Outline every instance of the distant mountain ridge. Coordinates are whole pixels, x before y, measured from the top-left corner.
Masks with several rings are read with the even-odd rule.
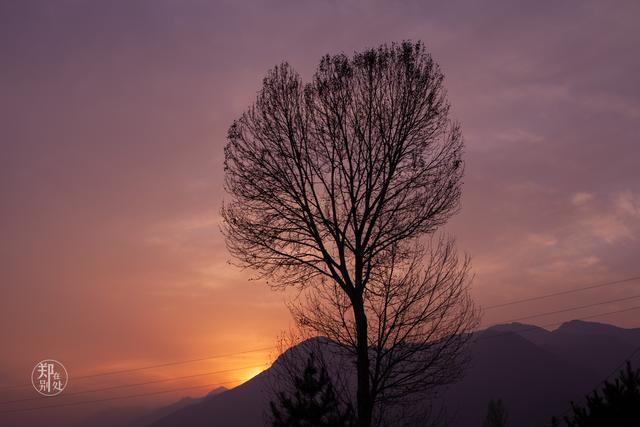
[[[481,425],[489,399],[501,397],[509,413],[509,425],[523,427],[548,425],[551,415],[561,415],[568,409],[570,400],[578,400],[595,387],[635,349],[640,346],[640,328],[626,329],[606,324],[574,320],[566,323],[552,331],[529,325],[517,323],[494,326],[477,333],[470,347],[471,363],[462,380],[441,391],[439,401],[445,404],[451,427],[460,427]],[[270,391],[274,381],[273,366],[247,382],[235,388],[186,405],[147,425],[140,424],[131,427],[249,427],[265,425]],[[288,351],[301,351],[294,348]]]
[[[129,427],[145,426],[153,423],[181,409],[195,404],[201,402],[206,399],[211,398],[227,391],[228,389],[224,387],[219,387],[212,390],[205,396],[200,398],[185,397],[170,405],[164,406],[148,413],[136,419],[129,424]]]

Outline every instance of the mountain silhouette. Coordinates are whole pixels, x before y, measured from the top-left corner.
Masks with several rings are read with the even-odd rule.
[[[129,427],[145,426],[153,423],[183,408],[188,407],[207,399],[211,398],[227,391],[227,388],[223,387],[219,387],[210,391],[205,397],[199,398],[185,397],[170,405],[164,406],[141,416],[129,424]]]
[[[491,399],[501,398],[509,413],[509,424],[523,427],[547,425],[552,415],[560,415],[568,409],[570,400],[578,400],[593,389],[640,344],[640,329],[626,329],[594,322],[570,321],[551,331],[529,325],[516,323],[495,326],[477,333],[470,347],[471,360],[463,378],[458,382],[439,391],[437,401],[445,406],[451,426],[458,427],[481,424],[486,412],[487,403]],[[248,427],[265,425],[271,391],[281,377],[276,374],[279,359],[270,368],[238,387],[191,403],[149,424],[139,424],[134,427],[210,427],[214,426]],[[287,351],[304,353],[315,343],[313,339]],[[332,363],[340,363],[335,358]]]

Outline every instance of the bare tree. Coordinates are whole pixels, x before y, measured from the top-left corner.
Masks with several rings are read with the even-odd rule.
[[[384,409],[395,408],[392,425],[398,425],[398,406],[410,406],[420,402],[438,387],[454,381],[461,373],[466,361],[465,347],[472,335],[468,333],[476,324],[476,313],[467,292],[469,260],[457,257],[452,241],[440,237],[432,242],[426,255],[417,249],[410,260],[396,260],[393,253],[389,264],[381,267],[369,283],[363,297],[368,325],[368,356],[370,365],[369,382],[373,413],[379,424],[384,424]],[[289,306],[298,324],[310,333],[324,336],[357,354],[356,322],[349,297],[334,283],[327,283],[322,286],[309,286],[303,297]],[[412,408],[414,417],[424,422],[424,416],[418,409],[431,409],[423,404]]]
[[[295,286],[312,291],[309,304],[334,303],[330,321],[345,319],[340,340],[354,349],[357,371],[357,413],[359,426],[371,426],[376,400],[384,395],[393,397],[422,387],[413,373],[425,365],[424,350],[445,355],[451,334],[463,337],[474,321],[473,307],[466,296],[468,261],[459,262],[450,242],[439,242],[424,258],[420,238],[433,232],[458,210],[461,191],[463,142],[459,125],[451,120],[441,71],[421,43],[405,42],[357,53],[351,59],[342,54],[323,57],[311,83],[305,84],[286,62],[268,73],[255,103],[230,127],[225,153],[226,189],[233,197],[222,209],[227,246],[242,266],[254,268],[275,287]],[[321,332],[324,328],[320,317],[297,316]],[[419,267],[425,258],[428,267]]]

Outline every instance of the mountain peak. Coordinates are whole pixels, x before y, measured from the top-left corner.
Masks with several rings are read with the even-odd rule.
[[[480,332],[482,333],[490,335],[506,333],[514,333],[520,335],[535,335],[548,334],[549,332],[547,330],[537,326],[515,322],[510,323],[494,325]]]
[[[595,322],[591,322],[580,320],[571,320],[561,324],[554,332],[558,332],[586,334],[596,334],[616,332],[623,330],[625,328],[620,328],[613,325]]]
[[[207,393],[206,397],[210,397],[215,396],[229,390],[225,387],[223,385],[212,390],[208,393]]]
[[[586,333],[568,335],[521,323],[512,323],[493,326],[478,333],[500,336],[496,339],[477,340],[469,346],[470,363],[465,373],[457,382],[438,390],[443,393],[443,400],[458,418],[452,422],[453,426],[475,425],[485,414],[487,401],[497,396],[508,398],[511,419],[519,426],[541,425],[553,415],[565,410],[569,401],[590,392],[595,383],[619,364],[640,341],[640,329],[624,329],[592,322],[572,321],[564,324],[557,330],[587,330],[605,328],[603,333],[595,333],[593,337]],[[204,427],[215,425],[248,427],[264,425],[265,411],[269,411],[270,393],[277,389],[283,379],[278,362],[264,372],[236,388],[169,413],[150,426],[157,427]],[[335,344],[326,338],[314,337],[289,348],[278,360],[282,363],[291,363],[281,358],[290,356],[294,362],[303,361],[310,350],[319,351]],[[325,354],[328,368],[346,371],[354,368],[349,360],[342,358],[341,352],[330,351]]]

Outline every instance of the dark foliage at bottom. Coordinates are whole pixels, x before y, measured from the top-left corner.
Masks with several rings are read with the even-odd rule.
[[[348,427],[355,426],[353,408],[341,404],[338,399],[334,388],[325,367],[321,364],[316,363],[315,357],[311,354],[308,359],[302,375],[292,377],[294,389],[292,393],[277,392],[277,402],[270,402],[273,427]]]
[[[613,383],[606,381],[601,391],[596,390],[591,394],[587,396],[586,406],[581,406],[573,402],[571,404],[573,413],[563,419],[568,427],[635,427],[640,426],[640,370],[633,370],[628,361],[626,368]],[[555,417],[552,421],[552,427],[559,427],[562,423]]]

